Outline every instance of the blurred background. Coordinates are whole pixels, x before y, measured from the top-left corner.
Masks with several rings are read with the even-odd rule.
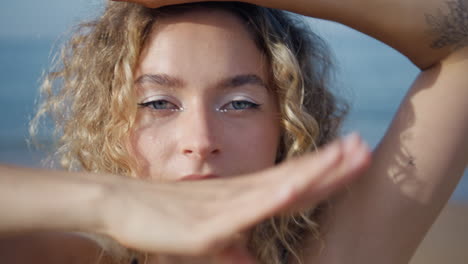
[[[34,112],[37,93],[42,73],[46,70],[52,55],[52,47],[60,44],[61,39],[71,26],[84,19],[96,16],[102,8],[103,0],[76,0],[72,1],[54,0],[25,0],[21,1],[4,1],[0,10],[0,163],[13,164],[32,167],[39,167],[44,154],[27,146],[27,125]],[[312,28],[327,40],[335,57],[336,72],[334,86],[340,96],[346,98],[351,108],[343,133],[358,131],[373,148],[382,137],[406,91],[419,72],[407,59],[389,47],[358,32],[335,23],[312,19],[306,19]],[[466,225],[468,221],[468,171],[466,170],[447,207],[437,221],[415,257],[412,263],[468,263],[468,235]]]

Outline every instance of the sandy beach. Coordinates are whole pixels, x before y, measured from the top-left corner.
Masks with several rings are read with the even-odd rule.
[[[444,209],[425,238],[412,260],[409,264],[468,264],[468,202],[461,202],[451,201]]]

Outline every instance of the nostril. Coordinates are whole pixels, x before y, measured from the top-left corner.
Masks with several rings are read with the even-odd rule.
[[[186,154],[191,154],[194,152],[192,150],[188,150],[188,149],[183,152]]]
[[[220,151],[219,149],[208,150],[210,149],[201,150],[185,149],[183,152],[184,156],[185,155],[191,156],[196,154],[196,156],[205,157],[209,156],[210,155],[217,155],[221,152]]]

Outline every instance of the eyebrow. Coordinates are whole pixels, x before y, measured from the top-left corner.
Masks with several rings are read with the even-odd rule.
[[[142,75],[136,79],[135,84],[143,84],[147,83],[154,84],[171,88],[182,87],[186,84],[180,79],[173,77],[170,76],[166,74],[145,74],[143,75]]]
[[[245,85],[255,85],[262,86],[266,88],[266,84],[264,82],[258,75],[252,74],[245,74],[243,75],[238,75],[222,80],[218,86],[223,87],[229,88],[233,88]]]
[[[267,87],[265,83],[258,75],[254,74],[241,74],[226,78],[217,83],[216,87],[225,88],[234,88],[246,85],[254,85],[261,86],[266,88]],[[178,78],[170,76],[166,74],[144,74],[136,79],[135,84],[146,84],[144,83],[154,84],[171,88],[176,88],[185,86],[185,82]]]

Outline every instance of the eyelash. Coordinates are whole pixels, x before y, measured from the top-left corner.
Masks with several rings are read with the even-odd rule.
[[[260,108],[261,104],[259,104],[246,100],[233,100],[219,108],[217,111],[224,112],[226,112],[230,110],[235,111],[255,110]],[[142,103],[139,103],[138,106],[143,108],[147,107],[152,109],[153,110],[160,111],[164,110],[177,111],[183,110],[183,108],[180,108],[174,104],[166,100],[162,99],[160,100],[155,100]],[[163,108],[163,109],[156,107],[157,102],[158,103],[162,103],[169,104],[175,107],[176,108]],[[242,103],[247,105],[247,107],[246,108],[238,109],[233,105],[235,103]],[[228,106],[231,105],[233,109],[226,109],[226,106]]]
[[[155,100],[142,103],[139,103],[138,106],[143,107],[147,107],[152,109],[153,110],[166,110],[175,111],[184,110],[179,108],[179,107],[172,103],[166,100],[162,99],[158,100]],[[170,104],[176,108],[172,108],[168,109],[166,108],[164,109],[160,109],[156,107],[157,102],[158,103],[163,103]]]
[[[217,110],[224,112],[229,110],[225,109],[221,109],[228,105],[230,105],[234,108],[231,110],[238,111],[247,110],[251,109],[252,110],[259,109],[261,105],[256,103],[250,102],[252,101],[242,100],[234,100],[225,105],[221,108]],[[235,109],[234,104],[235,103],[240,103],[247,104],[247,107],[245,108],[239,109]]]

